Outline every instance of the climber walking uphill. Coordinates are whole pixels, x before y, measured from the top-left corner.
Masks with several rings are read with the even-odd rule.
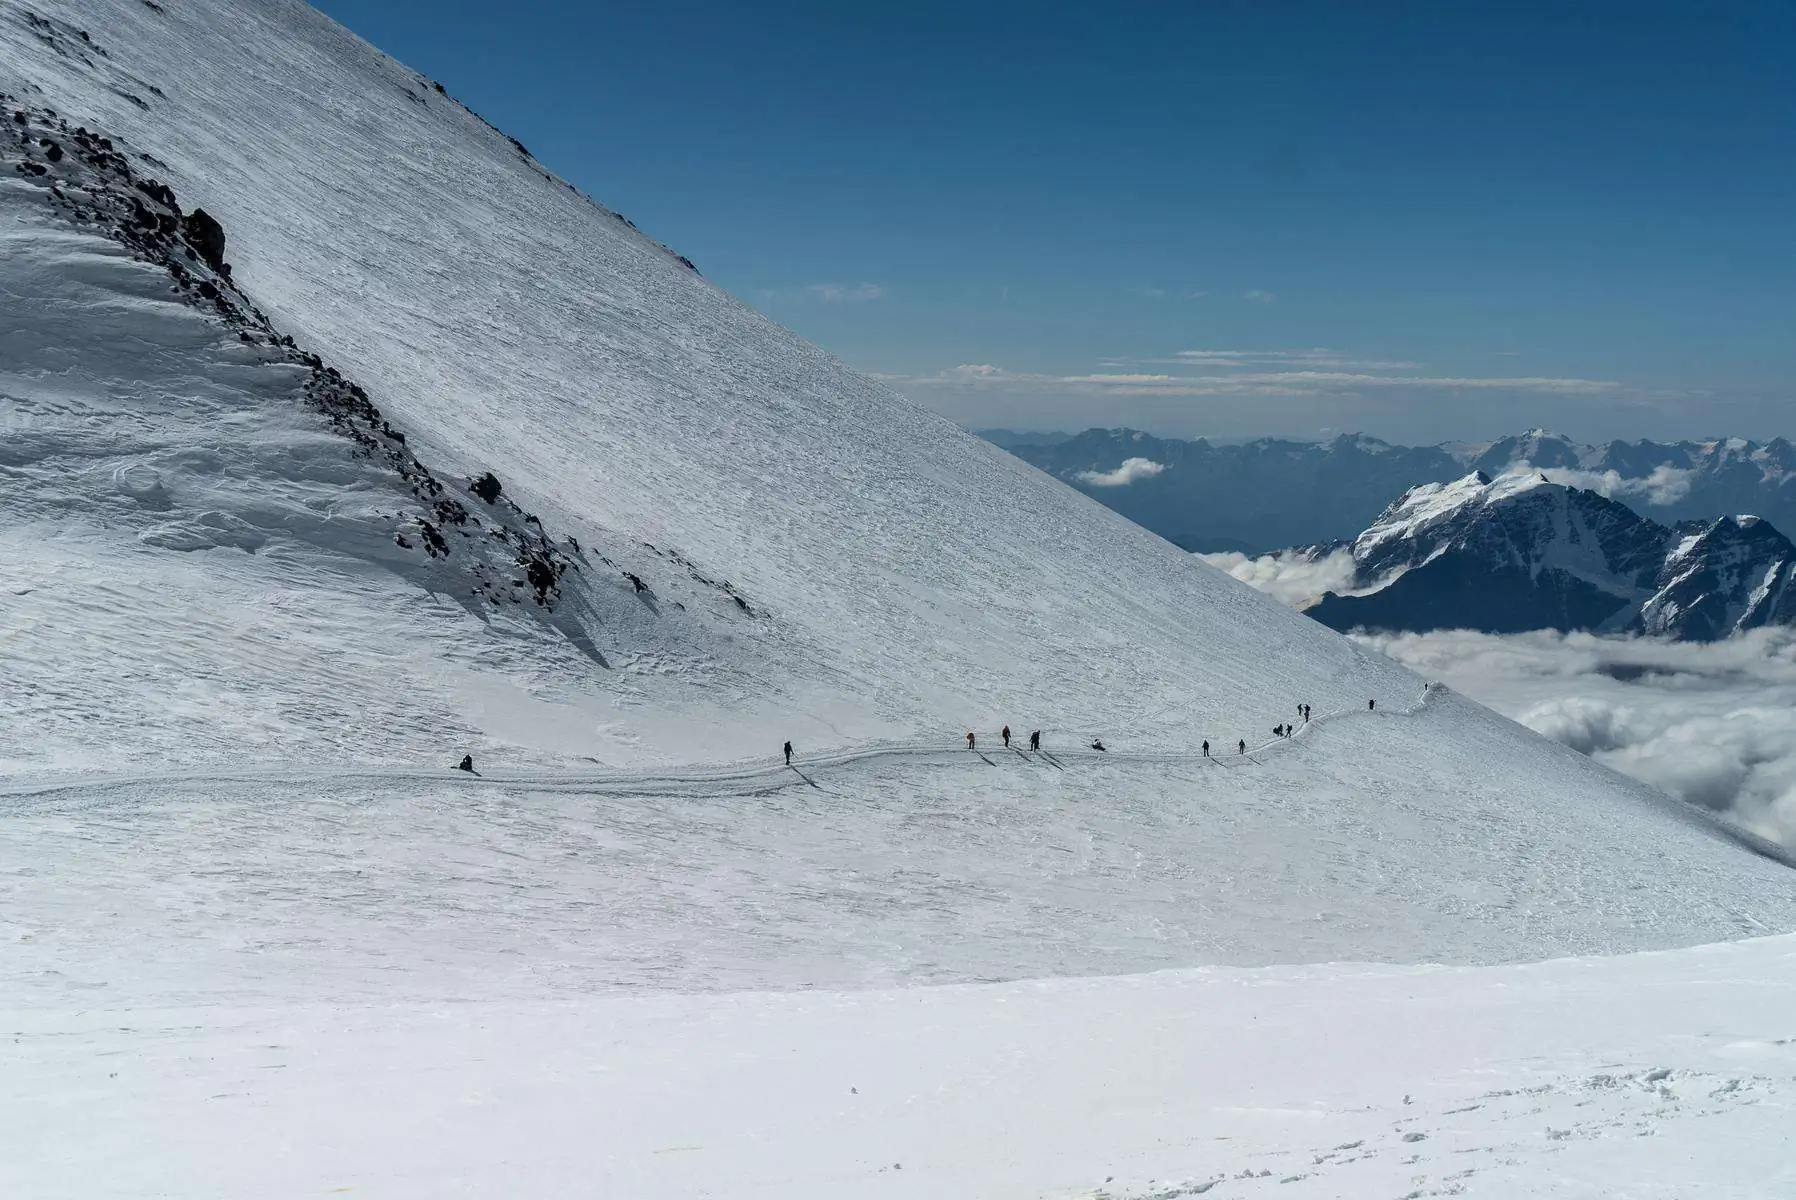
[[[976,746],[975,732],[969,731],[966,734],[966,739],[967,747],[969,751],[975,750]]]
[[[1095,739],[1090,745],[1091,749],[1102,752],[1107,752],[1107,746],[1106,748],[1100,739]]]
[[[1368,711],[1376,711],[1376,699],[1374,698],[1368,700]]]
[[[471,755],[465,755],[457,765],[458,770],[472,774],[476,774]]]
[[[792,744],[789,740],[784,743],[783,750],[785,762],[787,766],[791,765],[793,753],[793,748]]]
[[[1245,756],[1247,749],[1245,739],[1240,739],[1238,742],[1238,754]]]
[[[1041,735],[1039,730],[1030,733],[1030,750],[1035,751],[1040,751],[1040,741]]]
[[[1006,724],[1001,731],[1001,735],[1004,747],[1009,748],[1011,737],[1010,727]]]

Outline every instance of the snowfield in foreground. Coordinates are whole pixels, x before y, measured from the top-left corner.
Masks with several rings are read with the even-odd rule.
[[[1111,1197],[1488,1194],[1788,1196],[1791,944],[1788,939],[1602,958],[1796,930],[1796,874],[1754,839],[1527,731],[1318,626],[880,387],[747,309],[422,78],[295,1],[0,0],[0,722],[0,1193],[34,1197],[445,1196]],[[994,745],[1000,723],[1047,733],[1040,756]],[[1303,703],[1323,718],[1278,739]],[[444,770],[471,751],[482,777]]]
[[[1796,1016],[1796,939],[1783,937],[1693,950],[1482,969],[1323,966],[1189,971],[1131,977],[889,991],[418,1004],[349,1008],[301,1001],[275,1008],[0,1011],[8,1080],[0,1095],[0,1191],[31,1197],[628,1196],[634,1200],[1036,1197],[1046,1200],[1172,1200],[1177,1197],[1385,1200],[1401,1197],[1780,1198],[1796,1193]]]

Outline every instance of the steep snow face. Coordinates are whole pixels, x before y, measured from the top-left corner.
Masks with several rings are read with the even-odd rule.
[[[7,639],[8,767],[130,765],[142,770],[228,753],[235,758],[441,755],[445,744],[479,743],[485,725],[522,749],[555,747],[554,700],[612,674],[627,679],[680,661],[680,642],[696,631],[686,608],[722,598],[684,575],[671,575],[652,599],[629,582],[658,558],[618,539],[586,545],[544,535],[541,521],[483,483],[436,476],[350,382],[273,333],[260,310],[194,250],[166,185],[149,181],[104,137],[11,103],[0,126],[0,162],[19,167],[0,178],[0,291],[11,301],[0,372],[6,434],[0,456],[10,486],[0,491],[10,597],[0,617]],[[495,706],[488,663],[510,659],[542,671]],[[609,662],[594,639],[632,644],[635,656]]]
[[[44,18],[6,0],[0,64],[25,100],[107,132],[190,206],[202,206],[222,222],[236,281],[279,329],[362,387],[423,463],[458,486],[487,471],[556,538],[618,550],[590,567],[610,591],[586,628],[597,654],[573,686],[552,685],[578,734],[495,734],[476,750],[625,761],[739,754],[789,734],[811,744],[1008,718],[1032,723],[1172,729],[1189,708],[1252,711],[1264,695],[1305,695],[1322,705],[1416,686],[1395,667],[1333,638],[998,451],[870,383],[709,285],[676,257],[576,192],[426,81],[298,3],[150,5],[137,0],[80,0]],[[340,688],[319,684],[316,703],[287,708],[289,753],[341,719]],[[522,649],[488,688],[540,692],[547,665]],[[224,739],[181,740],[162,728],[153,739],[164,754],[234,754]],[[646,633],[622,569],[668,600]],[[255,574],[244,549],[203,551],[209,571]],[[441,702],[448,744],[469,724],[464,706]],[[35,637],[91,619],[46,609]],[[369,620],[356,644],[392,644],[393,627]],[[386,757],[388,740],[370,731],[357,755]],[[68,589],[44,602],[103,609]],[[112,654],[130,657],[135,642],[114,638]],[[75,637],[45,657],[77,653]]]

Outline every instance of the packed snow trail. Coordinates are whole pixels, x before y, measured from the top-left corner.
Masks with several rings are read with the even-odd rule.
[[[446,782],[465,787],[526,787],[532,790],[609,795],[755,795],[789,786],[786,776],[807,769],[831,769],[893,758],[951,763],[970,751],[937,741],[894,741],[841,747],[807,755],[796,751],[792,762],[751,762],[688,766],[651,772],[535,772],[510,770],[467,772],[449,766],[441,769],[370,766],[281,767],[81,776],[35,781],[25,779],[0,784],[0,797],[44,796],[67,792],[95,792],[150,785],[196,784],[418,781]],[[1098,760],[1138,764],[1259,762],[1257,757],[1297,745],[1308,728],[1346,717],[1415,716],[1429,703],[1432,685],[1407,709],[1372,711],[1349,708],[1317,716],[1287,737],[1272,737],[1242,753],[1204,754],[1189,751],[1089,749],[1090,732],[1043,730],[1077,741],[1075,747],[1050,749],[1055,759]],[[1045,753],[1014,745],[1005,748],[1032,762]]]

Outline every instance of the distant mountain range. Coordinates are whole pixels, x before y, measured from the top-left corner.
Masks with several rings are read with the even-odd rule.
[[[1504,633],[1545,628],[1645,634],[1705,642],[1768,624],[1796,624],[1796,546],[1759,516],[1727,517],[1665,526],[1593,491],[1554,483],[1538,472],[1494,477],[1476,471],[1453,482],[1422,485],[1408,490],[1350,543],[1316,546],[1296,553],[1311,560],[1345,552],[1353,558],[1353,587],[1343,592],[1328,592],[1304,610],[1333,628],[1417,631],[1451,627]]]
[[[1402,446],[1357,433],[1322,442],[1261,439],[1239,444],[1160,438],[1132,429],[1090,429],[1076,435],[980,431],[988,439],[1189,551],[1262,553],[1283,547],[1357,538],[1392,498],[1417,484],[1456,479],[1474,470],[1494,477],[1518,471],[1544,471],[1552,481],[1591,489],[1665,523],[1752,512],[1780,528],[1796,529],[1796,445],[1780,437],[1764,443],[1735,438],[1667,443],[1644,441],[1588,445],[1539,429],[1489,442]]]

